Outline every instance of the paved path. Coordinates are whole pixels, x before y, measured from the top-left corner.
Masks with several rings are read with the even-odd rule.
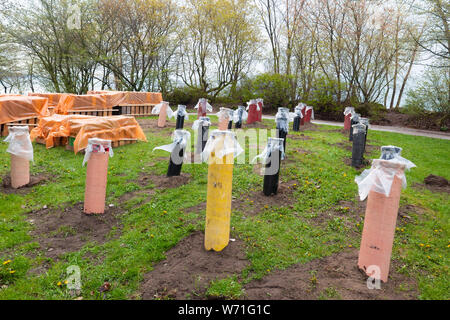
[[[432,131],[416,129],[404,127],[386,126],[374,125],[370,125],[370,130],[391,132],[404,134],[408,135],[429,137],[439,139],[450,140],[450,133],[436,131]],[[312,120],[311,122],[315,124],[319,124],[335,126],[343,127],[343,123],[339,122],[326,121],[318,120]],[[263,116],[264,119],[274,119],[274,116]]]
[[[381,131],[399,133],[408,135],[419,136],[434,138],[439,139],[450,140],[450,133],[436,131],[432,131],[416,129],[404,127],[385,126],[375,125],[370,125],[370,130]],[[326,121],[318,120],[312,120],[312,123],[316,124],[320,124],[334,126],[343,127],[343,123],[341,122]],[[263,119],[270,119],[274,120],[276,116],[263,115]],[[189,115],[196,116],[196,113],[189,113]]]

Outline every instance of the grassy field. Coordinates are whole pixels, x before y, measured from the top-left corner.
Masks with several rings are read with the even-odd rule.
[[[76,208],[83,202],[85,170],[82,166],[83,156],[74,154],[61,148],[46,150],[44,146],[34,144],[35,161],[31,167],[32,175],[45,175],[46,180],[27,191],[4,193],[0,186],[0,299],[142,299],[140,288],[146,275],[152,275],[153,268],[166,258],[166,252],[188,236],[204,230],[207,172],[207,164],[191,164],[183,166],[183,172],[190,175],[189,181],[174,188],[158,188],[152,181],[151,177],[166,175],[169,154],[161,151],[152,152],[154,147],[172,142],[169,135],[173,129],[147,131],[148,143],[139,143],[115,149],[115,156],[110,159],[107,194],[107,205],[117,218],[107,231],[103,240],[98,242],[88,235],[79,237],[81,247],[63,252],[55,257],[48,247],[50,239],[76,238],[78,230],[69,224],[58,225],[57,220],[47,218],[65,209]],[[256,214],[249,214],[246,209],[256,205],[251,197],[262,190],[262,179],[251,164],[234,165],[233,196],[241,205],[232,208],[231,237],[242,241],[247,265],[240,272],[215,279],[187,297],[198,298],[217,297],[239,299],[247,298],[246,286],[295,265],[302,265],[359,246],[363,222],[364,206],[358,203],[355,176],[361,172],[345,164],[344,159],[351,156],[348,139],[335,126],[315,126],[298,133],[290,132],[286,160],[282,166],[281,181],[289,186],[289,199],[283,203],[262,205]],[[450,179],[450,141],[370,131],[368,139],[370,153],[366,154],[366,159],[379,158],[379,146],[393,144],[403,148],[403,156],[418,165],[406,174],[409,187],[402,192],[401,207],[407,218],[399,222],[395,237],[392,259],[396,262],[391,273],[400,274],[408,279],[408,285],[399,282],[396,291],[413,291],[413,297],[420,299],[449,299],[450,206],[448,193],[431,191],[418,185],[431,173]],[[80,266],[83,288],[74,296],[65,288],[66,268],[72,265]],[[9,156],[6,143],[0,142],[0,176],[5,177],[9,172]],[[340,299],[340,288],[330,287],[316,294],[325,299]],[[98,289],[107,281],[112,288],[103,292]],[[273,128],[274,121],[265,120],[264,124]],[[51,231],[46,232],[44,227],[52,222]],[[312,272],[310,281],[314,284],[316,276]],[[142,177],[149,177],[148,183],[142,183]],[[409,283],[415,283],[415,289],[409,287]]]

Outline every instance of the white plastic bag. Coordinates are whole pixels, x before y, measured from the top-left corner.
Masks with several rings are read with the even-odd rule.
[[[314,110],[312,106],[307,106],[305,112],[310,111],[308,110],[312,110],[311,115],[311,119],[314,120]]]
[[[234,111],[233,116],[233,121],[236,123],[240,121],[244,121],[247,120],[248,116],[248,114],[246,111],[244,106],[239,106],[237,110]]]
[[[164,101],[154,107],[152,110],[152,114],[160,114],[161,109],[165,104],[167,107],[166,112],[167,116],[169,119],[173,117],[174,117],[174,113],[172,109],[170,107],[168,102],[164,102]]]
[[[220,111],[216,114],[218,117],[219,123],[221,123],[223,121],[227,121],[227,122],[233,119],[233,115],[234,111],[232,109],[226,108],[220,108]]]
[[[258,101],[260,99],[253,99],[248,102],[247,103],[246,111],[248,111],[251,104],[252,105],[256,105],[257,108],[255,109],[259,112],[260,110],[260,106],[259,108]]]
[[[209,117],[200,117],[199,119],[195,120],[192,126],[193,131],[194,130],[198,130],[199,126],[206,126],[210,127],[211,126],[211,122]]]
[[[390,152],[389,159],[374,159],[370,170],[364,170],[360,176],[355,177],[355,182],[357,183],[360,200],[363,201],[368,195],[371,190],[389,196],[394,178],[396,175],[402,182],[402,187],[406,189],[407,183],[404,171],[416,167],[412,162],[400,156],[401,148],[392,146],[382,147],[382,149]],[[383,153],[382,157],[387,158]]]
[[[352,107],[346,107],[344,111],[344,116],[348,116],[346,115],[351,114],[355,113],[354,108]]]
[[[277,125],[277,129],[281,129],[288,133],[289,130],[289,122],[293,121],[296,115],[293,113],[289,112],[289,108],[278,108],[278,112],[275,116],[275,120]]]
[[[258,159],[262,159],[262,163],[266,165],[269,161],[269,158],[272,152],[278,149],[281,153],[281,160],[285,160],[284,143],[283,144],[284,140],[283,138],[274,138],[270,137],[268,140],[268,143],[262,153],[253,158],[252,163],[254,163]]]
[[[176,112],[175,110],[174,117],[177,118],[179,116],[183,117],[184,115],[185,120],[189,120],[189,118],[188,114],[186,110],[186,106],[184,105],[178,105],[178,108]]]
[[[14,126],[9,128],[9,134],[4,141],[10,143],[6,151],[9,153],[21,158],[31,161],[33,161],[33,148],[29,134],[29,130],[28,126]]]
[[[191,136],[190,132],[185,130],[179,129],[178,129],[173,132],[172,138],[173,142],[170,144],[157,147],[154,148],[153,151],[157,150],[161,150],[166,151],[170,153],[172,153],[179,144],[180,148],[181,149],[185,149],[190,142]],[[184,153],[184,158],[186,161],[187,157],[187,153]]]
[[[295,114],[294,118],[296,117],[300,117],[301,119],[303,118],[303,114],[302,111],[304,107],[303,106],[301,102],[299,105],[295,107],[294,112],[294,116]]]
[[[211,112],[213,111],[213,108],[212,107],[205,98],[200,98],[198,103],[197,104],[194,108],[195,109],[199,109],[200,105],[201,104],[205,104],[206,106],[206,111]]]
[[[207,162],[211,153],[214,151],[216,152],[216,157],[220,158],[224,157],[229,154],[233,154],[235,159],[237,157],[244,151],[238,142],[235,133],[231,131],[214,130],[208,140],[205,146],[204,150],[202,154],[202,161]],[[224,141],[223,147],[221,150],[217,150],[216,148],[221,136],[225,136]]]
[[[88,140],[88,145],[86,149],[85,150],[85,154],[83,162],[83,166],[88,162],[92,153],[104,153],[109,152],[109,157],[113,157],[114,155],[111,141],[97,138],[92,138]]]

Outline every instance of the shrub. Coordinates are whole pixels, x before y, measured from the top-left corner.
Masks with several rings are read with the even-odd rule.
[[[415,89],[408,92],[404,109],[406,113],[416,116],[427,116],[432,112],[440,115],[436,124],[442,128],[446,127],[446,123],[450,118],[450,92],[449,94],[450,81],[449,74],[444,70],[429,69],[425,74],[420,84]]]
[[[252,99],[259,98],[264,99],[264,104],[265,108],[275,110],[280,107],[291,107],[293,106],[290,101],[290,85],[289,81],[290,77],[285,75],[268,73],[264,73],[253,79],[248,78],[241,80],[239,87],[235,90],[234,97],[235,101],[247,102]]]

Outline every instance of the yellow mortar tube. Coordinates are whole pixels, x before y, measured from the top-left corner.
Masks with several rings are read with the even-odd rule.
[[[217,142],[216,148],[211,154],[209,158],[208,178],[207,197],[206,219],[205,232],[205,249],[209,250],[221,251],[229,244],[230,228],[231,204],[232,190],[232,183],[234,159],[233,153],[227,155],[221,158],[215,156],[215,151],[223,149],[224,141],[226,134],[220,136],[216,139],[222,139]]]

